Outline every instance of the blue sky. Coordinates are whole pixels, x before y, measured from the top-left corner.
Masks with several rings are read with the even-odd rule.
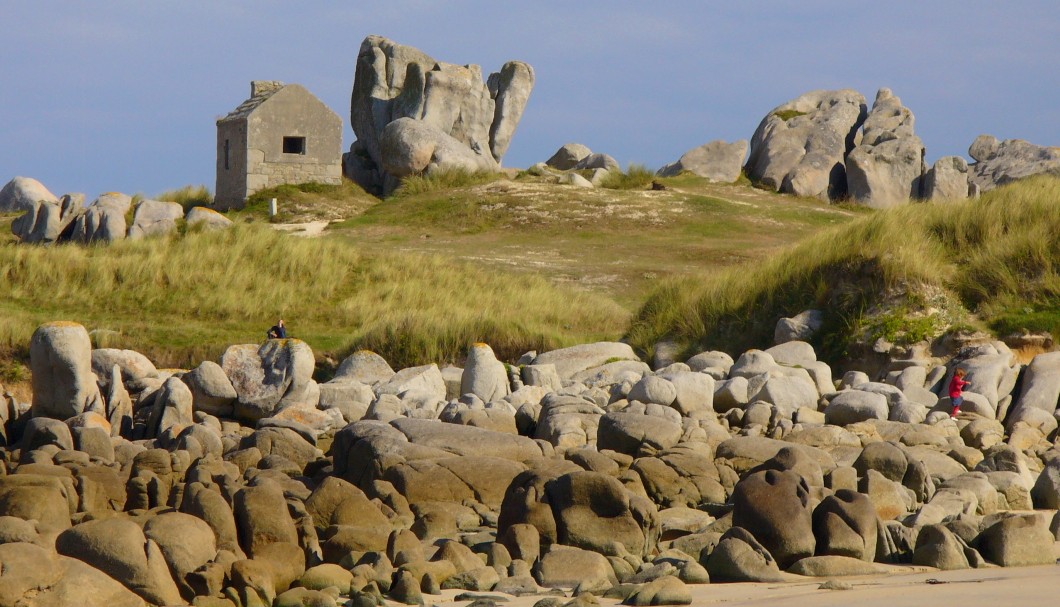
[[[980,1],[871,2],[820,0],[739,2],[589,2],[405,1],[111,1],[0,0],[0,183],[18,174],[37,178],[57,194],[79,190],[91,198],[104,190],[151,195],[186,184],[214,185],[215,121],[246,98],[252,78],[302,83],[345,119],[344,148],[354,140],[349,123],[349,100],[358,46],[367,34],[380,34],[452,63],[477,63],[487,74],[513,58],[534,66],[538,82],[503,164],[520,168],[548,158],[562,143],[576,141],[616,157],[623,166],[637,162],[655,169],[708,140],[749,138],[768,110],[811,89],[855,87],[871,101],[879,87],[888,86],[912,109],[930,161],[945,155],[965,155],[972,140],[981,133],[1060,146],[1060,7],[1052,0],[1001,3]]]

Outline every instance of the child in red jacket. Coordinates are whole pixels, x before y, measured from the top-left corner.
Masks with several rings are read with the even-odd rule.
[[[955,420],[963,402],[962,389],[970,383],[963,379],[967,372],[962,368],[956,369],[949,385],[949,395],[951,399],[952,406],[951,418]]]

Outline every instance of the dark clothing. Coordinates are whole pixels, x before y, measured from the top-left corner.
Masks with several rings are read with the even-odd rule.
[[[270,339],[286,339],[286,330],[284,326],[275,325],[269,329],[266,336]]]

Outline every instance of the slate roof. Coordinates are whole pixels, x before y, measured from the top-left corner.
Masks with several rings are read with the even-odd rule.
[[[251,113],[272,96],[287,86],[284,85],[253,96],[243,102],[227,115],[216,122],[220,123],[246,119]]]

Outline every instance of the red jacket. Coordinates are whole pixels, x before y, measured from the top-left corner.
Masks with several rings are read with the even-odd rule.
[[[965,386],[969,384],[970,382],[964,380],[956,375],[954,375],[949,385],[949,395],[951,399],[961,396],[962,390]]]

